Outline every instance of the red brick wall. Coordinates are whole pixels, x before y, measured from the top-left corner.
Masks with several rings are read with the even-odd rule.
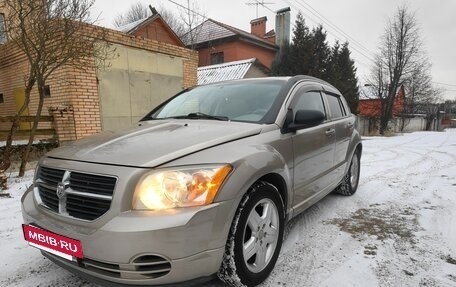
[[[369,117],[379,117],[381,114],[381,99],[365,99],[363,100],[359,100],[358,105],[358,111],[359,115]],[[396,96],[395,101],[393,107],[393,116],[397,116],[404,111],[405,101],[405,93],[402,85]]]
[[[179,46],[183,46],[182,42],[178,40],[174,34],[169,29],[160,19],[156,19],[156,20],[145,25],[132,33],[134,36],[146,38],[160,42]]]

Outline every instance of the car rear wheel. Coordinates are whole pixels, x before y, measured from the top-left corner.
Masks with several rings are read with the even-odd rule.
[[[349,196],[354,194],[357,190],[359,181],[360,169],[360,156],[359,151],[355,151],[355,153],[353,154],[349,169],[347,173],[340,184],[335,190],[336,193],[343,195]]]
[[[219,278],[226,283],[232,286],[256,286],[265,280],[273,269],[278,257],[282,244],[284,225],[284,209],[283,202],[276,187],[269,183],[265,182],[258,182],[252,186],[247,194],[243,198],[234,218],[230,231],[222,264],[218,274]]]

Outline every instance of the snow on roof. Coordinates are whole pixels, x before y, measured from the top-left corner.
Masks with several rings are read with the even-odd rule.
[[[200,85],[229,80],[242,79],[253,64],[255,63],[256,59],[252,58],[253,59],[243,60],[237,61],[214,65],[209,66],[199,67],[197,72],[198,80],[198,84]]]
[[[360,87],[359,88],[359,99],[362,100],[374,99],[378,99],[377,93],[376,90],[374,86],[362,86]]]
[[[150,17],[146,17],[146,18],[141,19],[124,25],[119,27],[115,28],[114,29],[124,33],[128,33],[129,31],[133,29],[137,26],[139,25],[144,21]]]
[[[378,92],[376,87],[371,85],[364,85],[359,87],[359,99],[362,100],[379,99]],[[400,92],[402,85],[401,83],[397,89],[396,94],[397,94]]]

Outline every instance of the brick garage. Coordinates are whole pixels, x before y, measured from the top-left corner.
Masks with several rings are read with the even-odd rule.
[[[96,58],[87,59],[85,70],[78,70],[72,67],[65,66],[55,72],[47,82],[50,87],[51,96],[45,99],[43,114],[49,113],[54,116],[56,128],[60,142],[78,139],[100,132],[103,126],[99,87],[98,77],[100,73],[95,63]],[[154,40],[137,37],[117,31],[106,29],[106,41],[111,44],[134,50],[180,59],[182,63],[182,85],[181,89],[196,85],[197,79],[198,53],[194,51],[171,44],[159,42]],[[3,103],[0,103],[0,116],[14,115],[17,109],[17,98],[24,86],[24,78],[28,70],[28,64],[24,55],[9,42],[0,46],[0,94],[3,94]],[[32,93],[29,114],[33,115],[37,107],[38,93],[36,89]],[[87,24],[83,29],[83,35],[96,35],[99,29],[105,29]],[[165,67],[156,66],[156,71],[160,74],[160,69]]]

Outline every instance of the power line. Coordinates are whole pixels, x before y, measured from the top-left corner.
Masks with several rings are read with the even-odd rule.
[[[443,85],[445,86],[456,87],[456,84],[450,84],[438,82],[433,81],[434,84]]]
[[[203,18],[204,19],[208,19],[207,16],[201,14],[196,11],[193,10],[188,7],[183,6],[183,5],[172,0],[167,0],[170,2],[182,8],[199,16]]]
[[[353,43],[353,45],[351,45],[351,49],[370,61],[371,62],[375,62],[373,58],[371,58],[371,56],[365,54],[365,52],[361,51],[361,47],[356,48],[356,43]],[[309,19],[316,24],[319,24],[319,22],[315,20],[307,14],[305,13],[298,7],[293,3],[292,2],[287,0],[282,0],[286,3],[302,13],[305,17]],[[328,33],[332,35],[335,38],[340,41],[342,41],[339,36],[334,33],[329,29],[328,28]],[[303,6],[300,2],[295,2],[300,6],[308,11],[309,11],[309,9]],[[327,22],[324,20],[317,16],[317,17],[325,23]],[[313,13],[314,16],[317,13]]]
[[[298,2],[300,0],[296,0],[296,2],[300,3],[308,7],[307,10],[308,10],[313,14],[326,23],[327,25],[332,27],[347,38],[348,39],[350,39],[352,43],[355,43],[366,52],[369,54],[373,54],[371,51],[362,44],[348,34],[331,21],[318,11],[309,4],[304,1]]]

